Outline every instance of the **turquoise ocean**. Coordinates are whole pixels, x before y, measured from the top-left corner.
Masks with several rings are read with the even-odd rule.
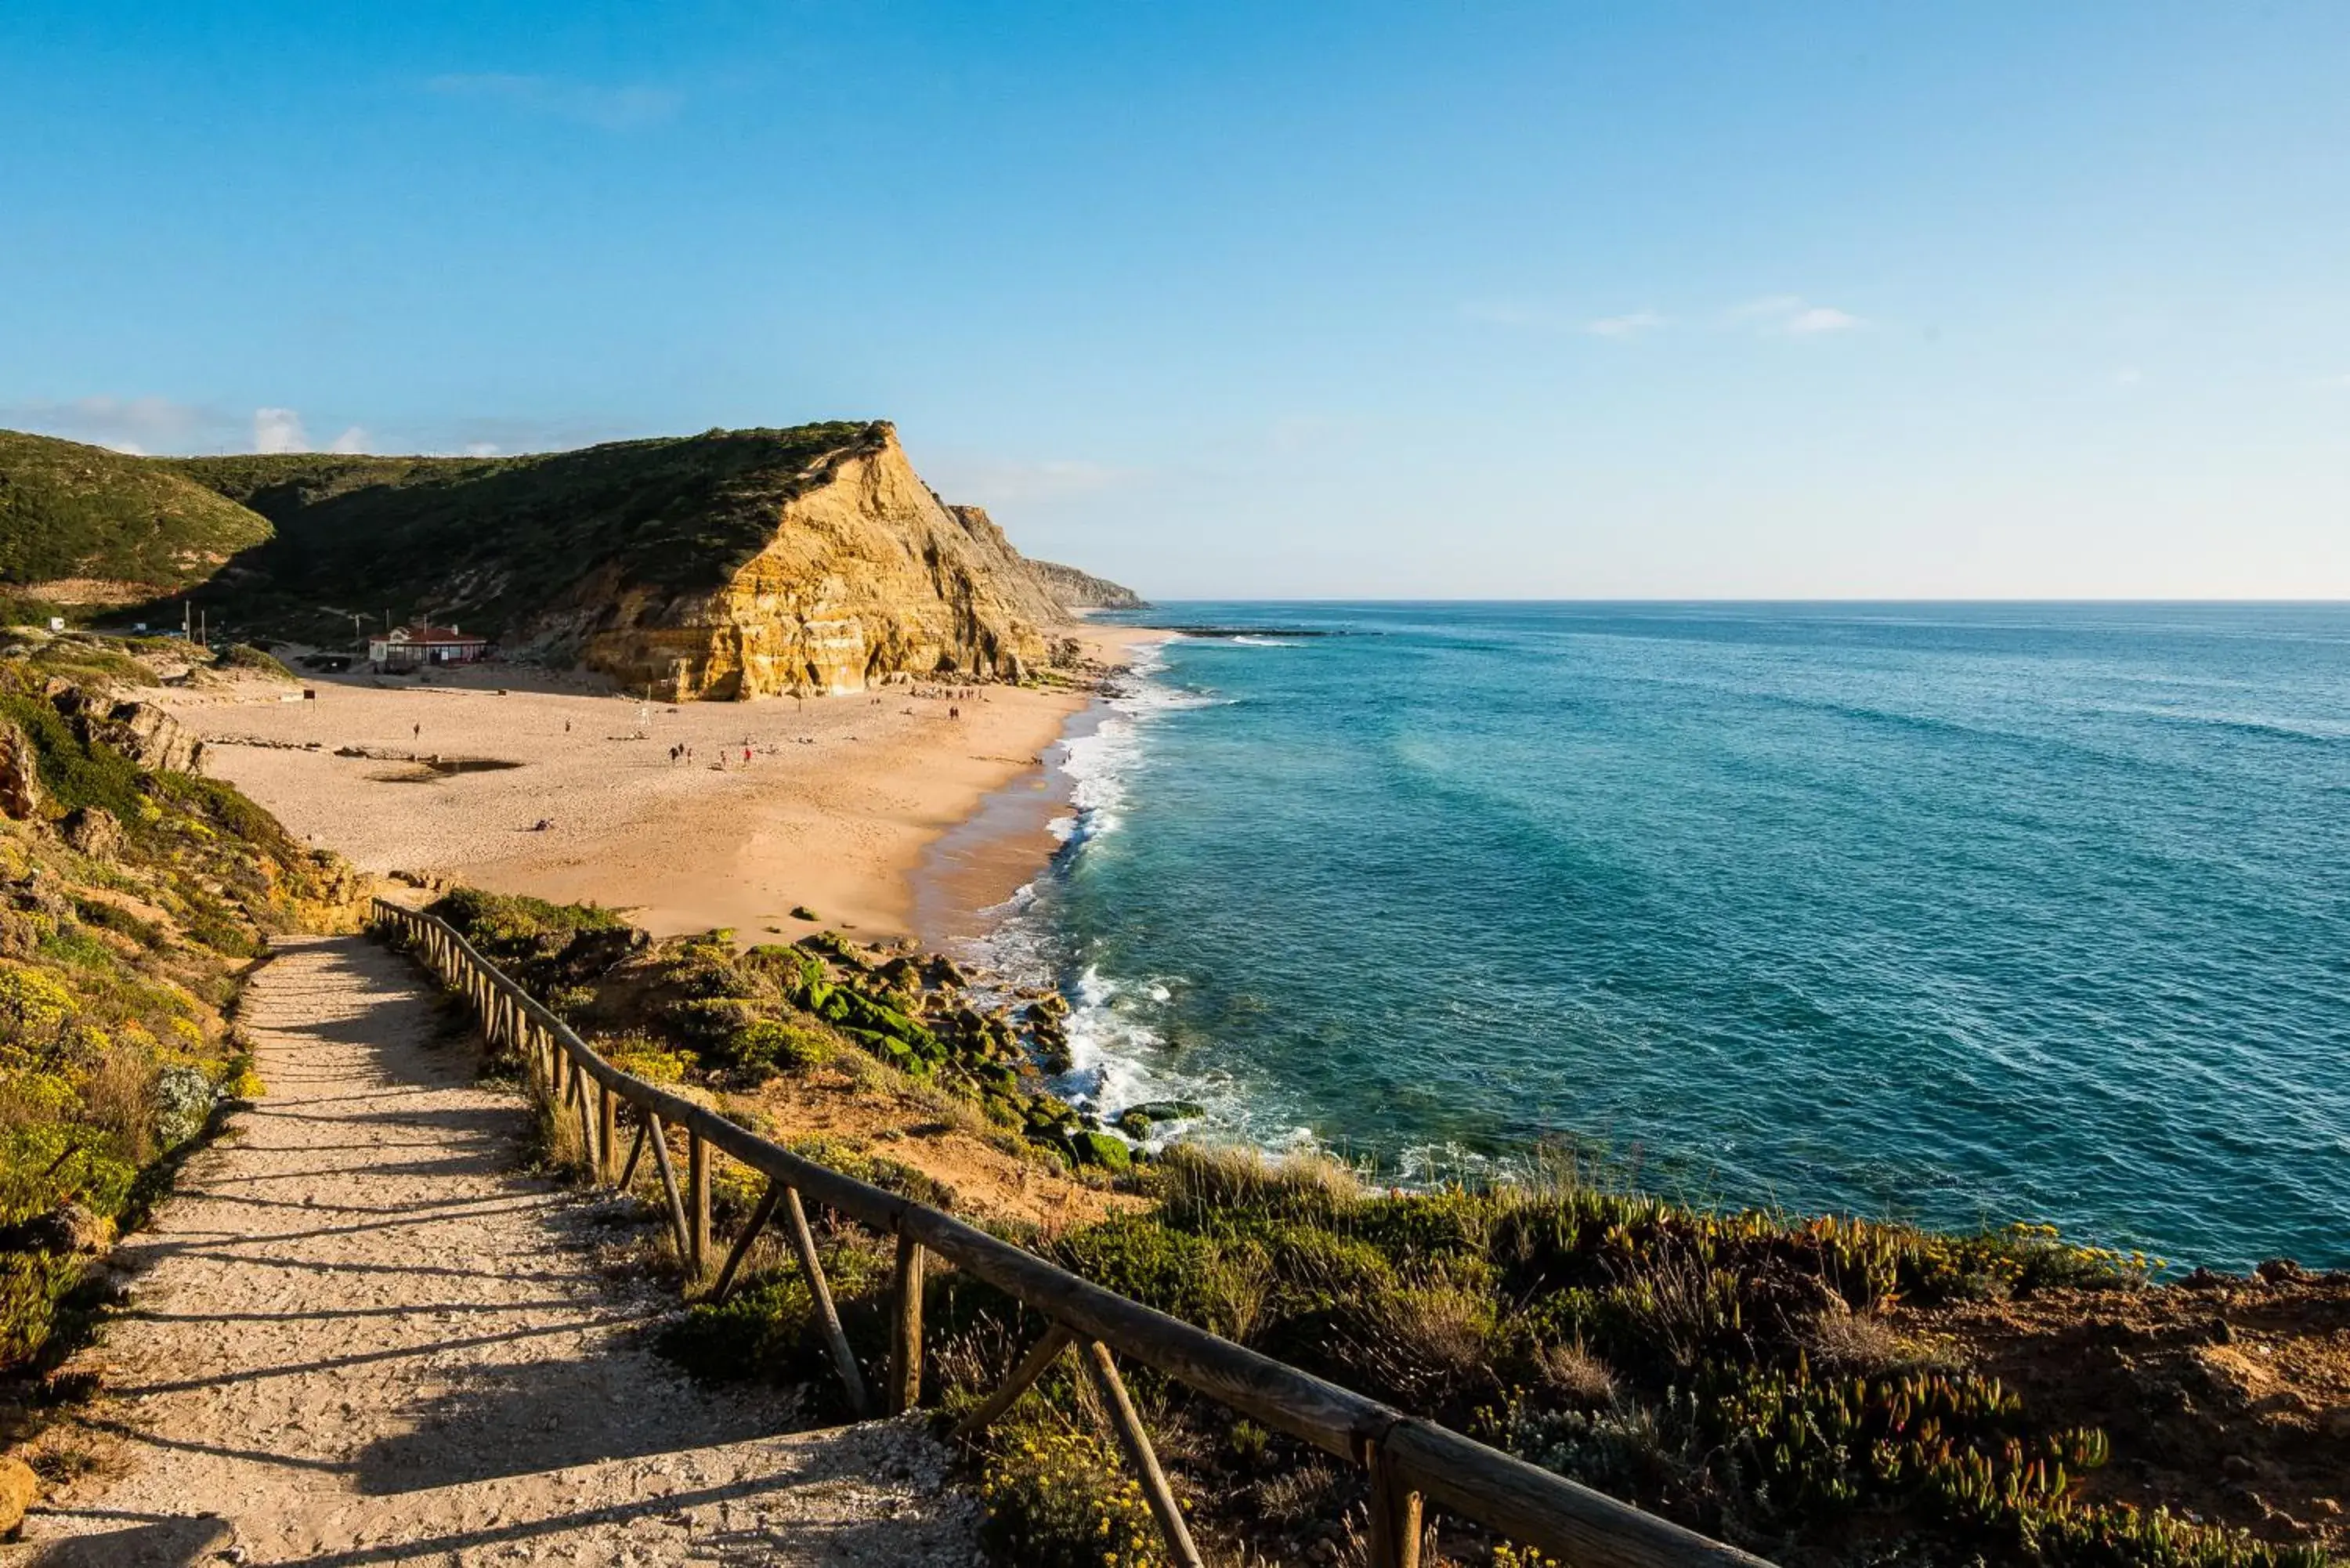
[[[1170,638],[1050,758],[1071,800],[1054,865],[996,914],[984,955],[1024,979],[1053,979],[1076,1000],[1068,1091],[1110,1112],[1149,1098],[1198,1101],[1183,1134],[1334,1148],[1404,1184],[1505,1172],[1547,1144],[1582,1149],[1653,1189],[1704,1202],[1846,1211],[1957,1227],[2024,1220],[2186,1263],[2240,1266],[2272,1255],[2350,1265],[2350,606],[1340,604],[1177,604],[1114,619],[1253,631]]]

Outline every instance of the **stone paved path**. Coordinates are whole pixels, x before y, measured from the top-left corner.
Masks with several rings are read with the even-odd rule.
[[[118,1254],[131,1288],[130,1308],[91,1353],[107,1387],[85,1420],[107,1463],[27,1518],[25,1545],[0,1550],[4,1564],[383,1563],[889,1564],[973,1563],[971,1504],[941,1486],[945,1457],[925,1435],[893,1423],[789,1435],[791,1397],[697,1387],[644,1345],[644,1327],[675,1304],[650,1286],[617,1284],[592,1268],[592,1246],[619,1218],[607,1206],[515,1172],[527,1112],[519,1097],[475,1085],[469,1044],[445,1036],[433,999],[408,961],[360,938],[295,941],[254,977],[243,1011],[268,1095],[183,1172],[180,1192]]]

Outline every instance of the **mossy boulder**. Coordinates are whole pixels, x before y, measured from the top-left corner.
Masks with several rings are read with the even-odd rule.
[[[1132,1152],[1127,1143],[1113,1134],[1081,1128],[1066,1135],[1067,1145],[1078,1164],[1097,1166],[1118,1173],[1131,1168]]]

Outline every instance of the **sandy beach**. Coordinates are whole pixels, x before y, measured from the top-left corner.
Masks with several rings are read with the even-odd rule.
[[[167,692],[164,702],[208,741],[205,771],[240,786],[293,830],[375,872],[411,871],[503,891],[622,908],[657,935],[731,927],[747,942],[814,929],[794,908],[873,939],[914,931],[913,875],[931,844],[1009,787],[1042,775],[1041,754],[1091,700],[1084,691],[981,686],[957,700],[927,684],[834,697],[748,702],[644,703],[591,678],[491,665],[416,680],[307,676],[302,688],[258,676]],[[1019,817],[984,857],[994,874],[968,878],[966,899],[1001,898],[1051,852],[1042,820]],[[1073,628],[1095,659],[1119,664],[1126,649],[1158,633],[1083,625]]]

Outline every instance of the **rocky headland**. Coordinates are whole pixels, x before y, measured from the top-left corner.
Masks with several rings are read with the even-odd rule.
[[[1051,634],[1076,607],[1139,603],[1131,591],[1072,568],[1028,561],[982,508],[948,504],[919,476],[888,421],[835,422],[616,442],[569,452],[485,459],[320,453],[147,460],[19,432],[0,432],[0,592],[26,620],[50,614],[178,625],[192,604],[217,637],[347,648],[361,628],[419,618],[487,634],[510,659],[597,672],[668,701],[848,693],[922,678],[1021,681],[1065,649]]]

